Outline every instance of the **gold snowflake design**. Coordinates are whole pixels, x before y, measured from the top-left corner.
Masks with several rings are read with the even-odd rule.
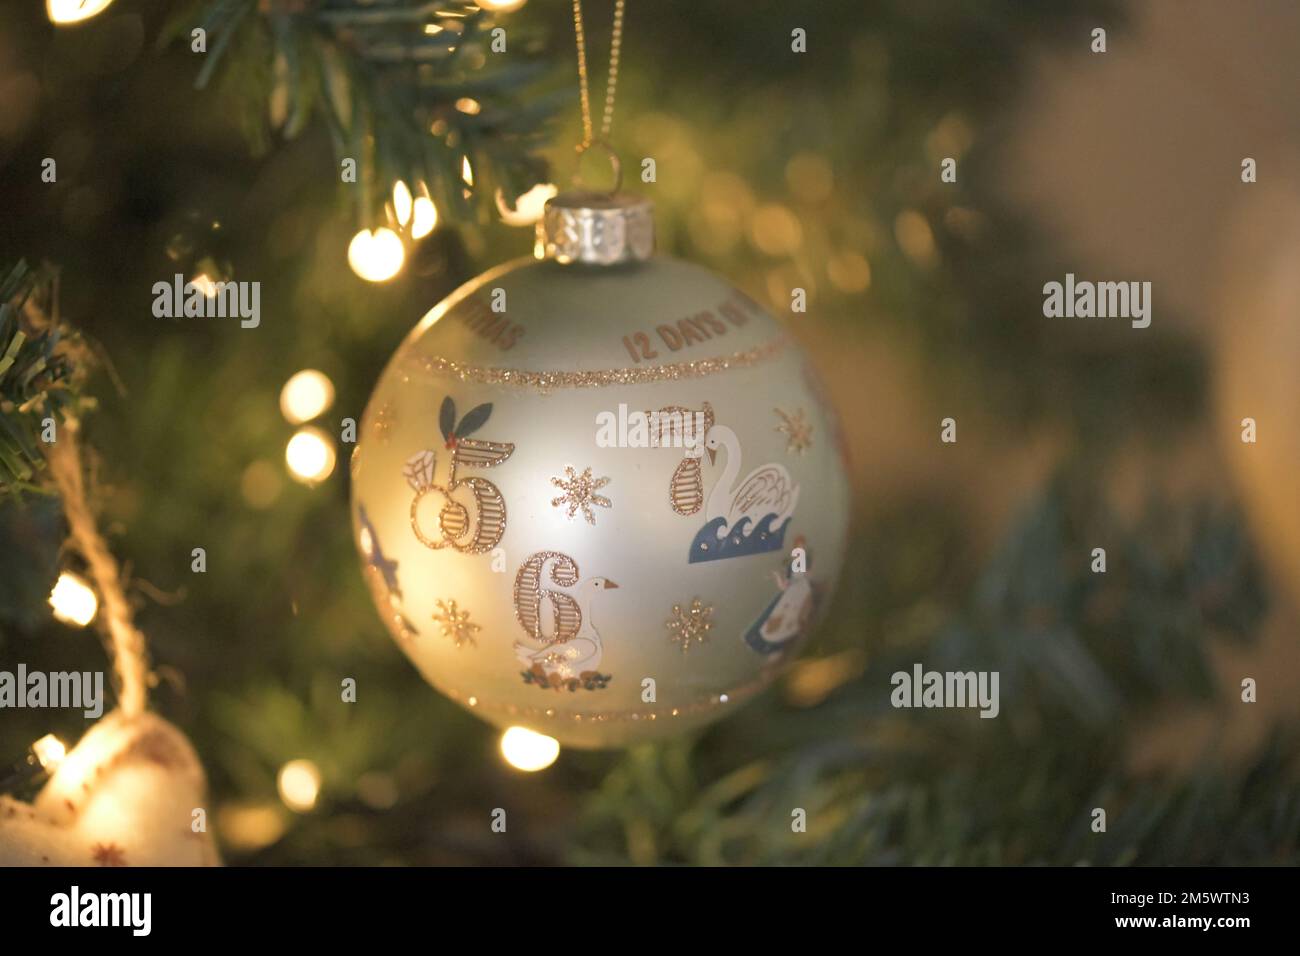
[[[564,479],[553,477],[550,482],[565,493],[551,500],[552,505],[558,507],[567,505],[567,516],[572,519],[580,508],[586,521],[594,526],[596,518],[592,510],[593,506],[610,508],[612,504],[609,498],[596,493],[600,489],[609,484],[610,479],[606,477],[594,478],[590,467],[584,469],[581,475],[577,474],[574,468],[566,466]]]
[[[687,653],[693,644],[703,644],[713,624],[711,619],[714,610],[712,606],[704,605],[700,599],[694,598],[687,607],[676,603],[672,609],[672,616],[666,623],[672,643],[679,645],[683,653]]]
[[[802,455],[812,444],[813,426],[805,420],[803,408],[798,409],[792,414],[776,407],[775,413],[781,420],[773,429],[787,436],[787,453],[796,453]]]
[[[455,599],[445,602],[440,599],[436,601],[437,612],[431,616],[433,621],[440,626],[442,636],[449,637],[458,649],[466,640],[472,645],[476,644],[472,634],[481,630],[479,625],[469,620],[470,612],[459,610]]]

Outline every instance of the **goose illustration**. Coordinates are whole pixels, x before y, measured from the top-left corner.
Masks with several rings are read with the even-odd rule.
[[[515,587],[516,616],[530,637],[544,644],[538,649],[518,641],[514,645],[515,656],[526,669],[523,673],[524,681],[556,689],[602,689],[610,678],[599,671],[603,653],[603,641],[594,624],[593,604],[597,595],[619,586],[606,577],[593,577],[571,584],[576,577],[576,565],[563,555],[543,552],[531,557],[520,570]],[[551,581],[563,587],[563,591],[549,590],[545,593],[553,606],[555,634],[544,634],[541,625],[542,592],[538,583],[544,566],[552,558],[560,559],[551,572]]]
[[[796,507],[800,489],[783,465],[776,463],[761,465],[737,483],[743,461],[740,442],[734,430],[726,425],[714,424],[705,435],[704,448],[711,464],[716,464],[719,449],[726,454],[722,474],[711,490],[705,505],[706,524],[695,537],[689,561],[696,562],[776,550],[782,547],[785,529]]]

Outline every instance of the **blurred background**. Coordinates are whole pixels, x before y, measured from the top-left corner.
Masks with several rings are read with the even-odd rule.
[[[1296,863],[1300,856],[1300,663],[1296,626],[1300,587],[1300,379],[1296,375],[1300,236],[1300,10],[1288,2],[1051,3],[821,0],[815,4],[630,1],[613,141],[627,163],[652,155],[660,247],[721,273],[784,316],[792,286],[808,289],[809,311],[790,322],[821,368],[844,422],[853,464],[853,532],[842,584],[826,623],[790,673],[743,712],[694,738],[607,754],[565,751],[549,770],[523,774],[501,759],[497,733],[427,687],[383,630],[360,574],[347,520],[346,446],[329,476],[288,469],[281,387],[301,369],[323,371],[335,394],[321,427],[359,414],[384,362],[417,318],[465,279],[532,248],[532,227],[508,225],[511,199],[538,183],[567,183],[579,136],[570,3],[483,3],[483,13],[427,18],[464,46],[455,62],[403,61],[434,111],[426,182],[437,226],[400,229],[405,247],[392,279],[371,283],[397,260],[348,248],[359,230],[376,228],[407,153],[384,51],[330,13],[391,13],[417,4],[220,1],[182,10],[159,0],[118,0],[84,23],[55,29],[41,3],[9,2],[0,11],[0,265],[23,258],[58,269],[61,310],[99,354],[84,438],[95,448],[102,530],[125,565],[159,678],[152,705],[188,734],[209,773],[213,827],[225,861],[240,864]],[[94,633],[55,621],[46,598],[66,559],[57,502],[35,494],[0,499],[0,666],[101,669]],[[253,333],[224,320],[157,320],[151,313],[153,282],[174,274],[262,281],[262,326]],[[1002,714],[891,709],[889,675],[920,660],[930,668],[1000,670]],[[1043,318],[1041,286],[1070,272],[1087,279],[1153,282],[1153,324]],[[73,742],[85,729],[79,712],[6,710],[0,717],[0,755],[7,763],[48,732]],[[340,187],[337,151],[350,132],[330,111],[344,82],[371,149],[357,190]],[[602,96],[611,5],[587,0],[594,96]],[[504,72],[485,53],[496,22],[522,50]],[[338,707],[339,673],[370,689],[364,706]],[[190,53],[188,25],[213,16],[206,58]],[[485,807],[515,806],[506,836],[484,827]],[[295,35],[335,51],[299,64]],[[808,809],[809,833],[790,833],[789,806]],[[939,443],[940,419],[959,420],[957,445]],[[207,548],[207,574],[191,574],[191,548]],[[1091,832],[1092,807],[1107,808],[1108,834]],[[38,178],[45,156],[58,156],[57,183]],[[807,30],[807,54],[789,52],[793,28]],[[1107,549],[1107,573],[1089,570],[1094,547]],[[1258,702],[1242,703],[1242,679],[1258,681]],[[944,158],[957,159],[957,182],[939,181]],[[1241,442],[1244,417],[1257,420],[1258,442]],[[1107,29],[1107,53],[1092,53],[1094,28]],[[1257,161],[1258,182],[1242,182],[1244,158]]]

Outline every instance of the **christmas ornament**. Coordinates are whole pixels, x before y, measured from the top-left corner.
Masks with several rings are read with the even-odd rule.
[[[0,866],[107,866],[218,865],[219,859],[207,829],[204,773],[191,744],[177,728],[146,710],[149,672],[145,638],[135,625],[119,565],[95,525],[79,448],[79,421],[65,417],[58,439],[43,451],[69,527],[71,543],[83,558],[100,595],[118,690],[118,707],[94,724],[66,757],[61,743],[49,735],[33,745],[25,770],[39,766],[52,774],[31,804],[0,794]]]
[[[370,398],[352,463],[353,525],[371,592],[394,638],[432,685],[496,725],[522,725],[576,747],[618,746],[684,731],[718,718],[764,687],[799,649],[838,574],[846,534],[848,494],[835,415],[793,339],[758,304],[724,280],[694,265],[655,254],[650,202],[614,192],[573,191],[550,199],[538,228],[537,258],[508,262],[461,287],[422,318],[393,357]],[[596,144],[585,107],[583,151]],[[607,133],[613,97],[607,97],[602,135]]]
[[[59,764],[32,804],[0,794],[0,866],[182,866],[217,865],[218,855],[206,828],[205,777],[191,745],[175,727],[148,711],[131,717],[116,710],[97,722]]]
[[[371,397],[353,459],[353,508],[357,541],[374,598],[400,646],[434,686],[497,725],[522,725],[577,746],[612,746],[684,730],[720,716],[765,685],[795,652],[837,575],[847,521],[847,486],[837,444],[835,418],[794,342],[763,309],[725,281],[695,266],[652,253],[649,204],[631,197],[565,193],[551,201],[540,230],[545,259],[509,262],[462,287],[424,316],[390,362]]]

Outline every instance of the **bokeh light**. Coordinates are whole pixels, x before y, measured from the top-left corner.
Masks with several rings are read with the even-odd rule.
[[[412,195],[409,188],[404,181],[399,180],[395,184],[393,190],[393,202],[394,210],[397,220],[404,227],[410,219],[412,211]]]
[[[283,810],[273,803],[223,805],[218,811],[217,822],[223,844],[236,849],[247,851],[258,850],[277,842],[286,830],[285,814]]]
[[[107,8],[114,0],[47,0],[46,5],[48,17],[53,24],[70,24],[83,21],[95,16]]]
[[[405,250],[399,236],[389,228],[381,227],[374,230],[360,230],[351,240],[348,250],[348,261],[355,274],[366,281],[383,282],[392,278],[400,272],[405,261]]]
[[[503,757],[508,764],[516,769],[527,772],[534,772],[542,770],[552,765],[558,757],[560,750],[559,742],[555,739],[520,726],[512,726],[505,731],[500,740],[500,750]]]
[[[335,468],[336,456],[333,444],[329,437],[319,429],[312,427],[306,427],[301,429],[291,438],[286,447],[286,463],[291,474],[295,479],[305,484],[316,484],[329,476]]]
[[[303,813],[313,810],[318,800],[321,784],[321,773],[314,762],[304,759],[295,759],[283,765],[278,774],[277,785],[280,796],[285,805],[296,812]]]
[[[414,200],[412,221],[410,228],[411,238],[420,239],[429,234],[436,228],[438,221],[438,215],[436,207],[425,191],[427,194],[419,196]]]
[[[787,256],[797,251],[801,244],[803,236],[800,221],[787,207],[777,204],[765,204],[756,211],[751,226],[751,237],[754,244],[759,250],[771,256]]]
[[[31,749],[42,767],[47,771],[52,772],[62,763],[66,755],[66,746],[60,739],[52,734],[47,734],[33,743]]]
[[[558,189],[554,184],[539,184],[519,196],[513,209],[505,202],[503,191],[497,190],[496,203],[502,222],[510,226],[531,226],[540,220],[545,210],[546,203],[558,193]]]
[[[895,237],[904,254],[918,266],[929,267],[935,263],[937,256],[933,233],[927,219],[916,210],[907,209],[899,213],[894,224]]]
[[[284,385],[280,394],[280,408],[286,420],[291,424],[300,424],[317,417],[329,408],[333,402],[335,394],[334,387],[330,379],[323,373],[314,369],[305,369],[294,374]]]

